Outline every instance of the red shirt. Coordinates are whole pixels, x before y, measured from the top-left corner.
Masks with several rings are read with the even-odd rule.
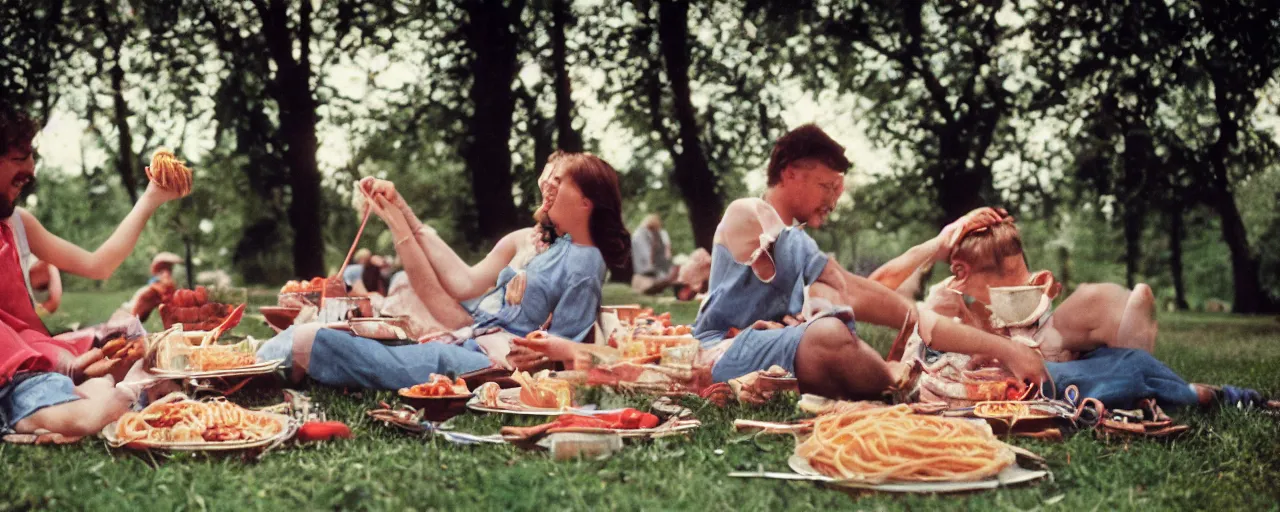
[[[6,222],[0,221],[0,385],[6,384],[19,371],[47,372],[54,370],[54,364],[61,352],[68,351],[69,347],[51,338],[36,312],[26,288],[13,231]]]

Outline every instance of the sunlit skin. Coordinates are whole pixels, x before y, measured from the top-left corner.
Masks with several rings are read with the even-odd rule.
[[[1037,335],[1038,339],[1060,338],[1063,348],[1075,352],[1088,351],[1103,345],[1153,351],[1157,328],[1154,314],[1155,298],[1147,284],[1138,284],[1132,291],[1111,283],[1086,283],[1078,286],[1075,292],[1054,310],[1050,326]],[[1049,284],[1053,277],[1045,272],[1031,273],[1023,254],[1007,255],[997,266],[991,262],[973,263],[957,257],[950,260],[951,278],[945,289],[937,286],[926,299],[927,308],[949,318],[957,318],[970,325],[993,332],[990,321],[990,288]],[[978,208],[945,228],[938,236],[914,247],[872,273],[871,278],[891,288],[897,288],[915,269],[948,260],[952,250],[969,232],[1002,222],[1012,222],[1003,209]],[[965,303],[964,296],[972,297],[973,302]]]
[[[123,262],[132,251],[146,222],[159,206],[180,196],[151,184],[121,224],[97,250],[89,252],[47,231],[34,215],[16,207],[17,199],[36,178],[35,151],[31,144],[20,144],[6,149],[0,157],[0,220],[6,220],[16,211],[21,217],[32,254],[47,264],[73,274],[94,279],[105,279]],[[84,399],[44,408],[16,423],[13,429],[20,434],[46,431],[68,436],[80,436],[92,434],[127,410],[137,396],[137,389],[131,393],[115,387],[115,382],[109,377],[87,380],[75,390]],[[59,347],[54,363],[57,370],[71,376],[81,376],[85,367],[102,358],[101,351],[93,351],[77,356]],[[21,337],[11,327],[4,325],[0,336]]]
[[[425,229],[390,181],[365,178],[359,185],[370,197],[372,210],[386,222],[397,242],[396,249],[412,287],[442,329],[451,330],[471,325],[472,319],[458,303],[479,296],[492,287],[502,269],[511,264],[521,247],[528,244],[535,228],[526,228],[506,235],[483,260],[475,265],[466,264],[433,230]],[[593,205],[562,167],[549,164],[538,180],[544,201],[535,214],[539,223],[553,229],[557,236],[569,235],[575,244],[593,246],[589,225]],[[510,368],[527,368],[542,365],[556,357],[571,358],[573,341],[557,339],[535,350],[515,343],[504,357],[491,356],[497,365]],[[300,379],[305,375],[316,333],[323,326],[305,325],[299,327],[294,336],[294,377]],[[514,279],[508,285],[508,293],[523,291],[523,279]]]

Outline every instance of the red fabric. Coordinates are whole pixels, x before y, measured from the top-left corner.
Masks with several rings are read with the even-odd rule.
[[[37,315],[31,302],[25,285],[14,235],[7,223],[0,222],[0,385],[5,385],[18,371],[51,371],[60,352],[71,348],[52,339]]]

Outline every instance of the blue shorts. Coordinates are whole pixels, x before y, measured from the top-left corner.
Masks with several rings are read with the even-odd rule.
[[[739,332],[728,349],[712,368],[712,377],[714,382],[723,382],[778,365],[794,375],[794,366],[796,354],[805,330],[809,324],[774,329],[762,330],[750,329]]]
[[[1080,396],[1098,399],[1108,408],[1129,409],[1139,400],[1146,398],[1155,398],[1162,407],[1192,406],[1198,402],[1197,394],[1186,381],[1153,356],[1143,350],[1102,347],[1084,354],[1077,360],[1066,362],[1045,362],[1046,369],[1053,380],[1052,385],[1045,383],[1046,394],[1056,386],[1057,394],[1061,396],[1065,388],[1072,385],[1078,386]]]
[[[10,382],[0,387],[0,433],[11,431],[18,422],[44,408],[74,401],[83,398],[76,393],[73,381],[68,377],[59,373],[47,372],[34,373],[24,372],[14,376]]]
[[[379,389],[399,389],[428,381],[431,374],[463,374],[490,367],[491,362],[488,356],[481,352],[473,339],[462,346],[436,342],[401,346],[388,346],[371,339],[360,337],[345,331],[322,329],[317,332],[310,357],[308,373],[315,380],[327,385]]]

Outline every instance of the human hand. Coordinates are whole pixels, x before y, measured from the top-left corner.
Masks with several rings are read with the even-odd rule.
[[[550,360],[559,361],[575,361],[579,356],[580,349],[579,344],[568,340],[552,336],[540,331],[536,331],[525,337],[517,337],[512,340],[513,345],[526,348],[547,356]]]
[[[1000,223],[1009,214],[1002,208],[981,207],[973,210],[967,214],[949,224],[941,230],[936,239],[939,245],[934,260],[940,260],[946,258],[966,235],[974,231]]]
[[[394,204],[402,199],[392,182],[371,177],[365,177],[359,181],[360,188],[371,198],[381,197]]]
[[[764,320],[756,320],[749,329],[760,330],[765,330],[780,329],[786,327],[783,323]]]
[[[171,201],[184,197],[185,195],[178,192],[161,187],[153,181],[148,183],[148,185],[141,199],[146,201],[153,206],[157,207],[162,204]]]
[[[552,360],[542,353],[524,346],[513,344],[504,361],[494,361],[505,369],[511,370],[532,371],[546,366]]]
[[[508,305],[519,305],[522,301],[522,299],[527,287],[527,275],[524,270],[520,270],[516,274],[508,283],[506,287],[505,300]]]
[[[1000,359],[1021,383],[1039,384],[1050,380],[1041,355],[1035,349],[1016,342],[1010,342],[1009,354]]]

